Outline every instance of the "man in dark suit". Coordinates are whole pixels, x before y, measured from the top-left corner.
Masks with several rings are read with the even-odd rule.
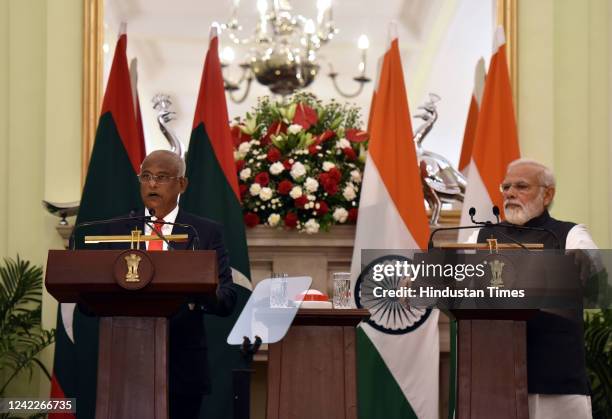
[[[236,300],[228,254],[223,241],[221,225],[212,221],[183,211],[178,207],[178,197],[188,187],[188,180],[185,176],[185,162],[181,157],[171,151],[159,150],[151,153],[144,159],[139,177],[141,188],[141,197],[145,207],[144,212],[137,215],[151,216],[151,223],[137,222],[119,222],[109,225],[108,234],[115,235],[128,234],[136,226],[147,234],[155,234],[152,227],[164,236],[171,234],[188,234],[190,239],[188,243],[169,242],[172,249],[186,249],[195,242],[196,248],[213,250],[217,252],[219,279],[216,295],[189,299],[170,320],[169,335],[169,407],[171,419],[186,419],[198,417],[203,396],[211,391],[203,314],[226,316],[233,311]],[[159,241],[146,244],[148,251],[168,250],[168,244]],[[167,224],[155,224],[156,221],[184,224],[193,226],[197,232],[199,240],[194,237],[193,230],[182,226]],[[116,244],[111,247],[118,250],[127,246],[123,244]]]

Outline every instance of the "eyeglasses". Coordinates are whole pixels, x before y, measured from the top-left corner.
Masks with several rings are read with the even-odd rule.
[[[517,182],[513,183],[502,183],[499,188],[502,193],[508,192],[512,187],[519,193],[524,193],[531,189],[533,187],[547,187],[546,185],[536,184],[537,185],[532,185],[525,182]]]
[[[140,174],[138,177],[140,183],[151,183],[149,182],[154,181],[158,184],[166,184],[170,182],[171,180],[181,178],[177,176],[170,176],[163,174],[159,175],[155,175],[148,173],[143,173],[145,174]]]

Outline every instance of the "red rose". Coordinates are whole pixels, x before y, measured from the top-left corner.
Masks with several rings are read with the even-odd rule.
[[[329,207],[325,201],[320,201],[316,203],[319,204],[319,208],[316,210],[318,214],[322,216],[328,213],[329,211]]]
[[[260,220],[258,215],[252,212],[248,212],[248,213],[244,215],[244,221],[246,226],[249,227],[253,227],[260,223]]]
[[[331,196],[335,195],[338,190],[338,182],[335,178],[335,174],[332,178],[331,170],[327,173],[321,173],[318,179],[324,190]]]
[[[281,156],[281,152],[275,147],[271,147],[268,152],[267,155],[267,160],[271,163],[277,162],[280,158]]]
[[[278,185],[277,190],[280,195],[286,195],[290,192],[293,187],[293,183],[287,180],[282,180]]]
[[[239,160],[235,162],[236,167],[236,171],[239,172],[244,168],[245,162],[244,160]]]
[[[326,185],[324,185],[324,189],[326,193],[327,192],[329,196],[334,196],[338,191],[338,185],[339,184],[330,182]]]
[[[355,151],[350,147],[346,147],[342,149],[342,150],[347,159],[347,160],[351,161],[355,160],[357,156],[356,155]]]
[[[340,170],[336,167],[333,167],[328,171],[329,177],[337,183],[338,182],[341,180],[342,174]]]
[[[294,200],[294,204],[296,208],[304,208],[305,204],[309,203],[308,202],[308,200],[306,196],[302,195]]]
[[[284,223],[286,227],[291,228],[295,228],[297,225],[298,218],[296,213],[292,212],[287,213],[287,214],[284,219]]]
[[[316,144],[313,144],[308,147],[308,151],[310,155],[315,155],[319,151]]]
[[[284,160],[283,163],[283,167],[284,165],[285,170],[291,170],[292,166],[292,165],[288,160]]]
[[[350,142],[359,143],[363,142],[368,140],[369,136],[367,132],[352,128],[353,129],[347,129],[345,133],[345,136]]]
[[[239,125],[233,125],[230,130],[231,134],[233,143],[236,148],[242,143],[251,140],[251,136],[242,132]]]
[[[303,103],[297,105],[295,114],[293,120],[292,119],[293,124],[297,124],[302,126],[304,130],[308,130],[311,126],[317,123],[318,119],[317,113],[314,109]]]
[[[352,222],[356,222],[358,217],[358,209],[356,208],[351,208],[348,212],[348,221]]]
[[[269,175],[267,172],[260,172],[260,173],[256,175],[254,179],[256,183],[258,183],[262,186],[267,186],[270,180]]]
[[[243,197],[245,197],[244,196],[248,190],[248,187],[244,184],[239,184],[239,188],[240,196]]]

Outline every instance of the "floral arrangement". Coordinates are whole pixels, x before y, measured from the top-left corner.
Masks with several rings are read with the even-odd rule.
[[[297,230],[312,234],[336,224],[356,223],[357,218],[360,187],[364,165],[368,136],[361,128],[359,110],[355,107],[332,101],[324,105],[312,95],[300,92],[283,103],[271,101],[268,97],[261,98],[251,113],[247,113],[245,118],[238,118],[231,128],[235,148],[235,161],[243,207],[244,222],[249,228],[260,224]]]

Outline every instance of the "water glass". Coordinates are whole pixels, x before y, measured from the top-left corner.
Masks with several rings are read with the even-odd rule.
[[[270,288],[270,308],[284,308],[288,307],[288,294],[287,290],[288,286],[288,274],[284,273],[272,273],[271,277],[272,281]]]
[[[345,309],[352,308],[351,299],[351,282],[350,273],[346,272],[338,272],[333,274],[333,307],[337,309]]]

